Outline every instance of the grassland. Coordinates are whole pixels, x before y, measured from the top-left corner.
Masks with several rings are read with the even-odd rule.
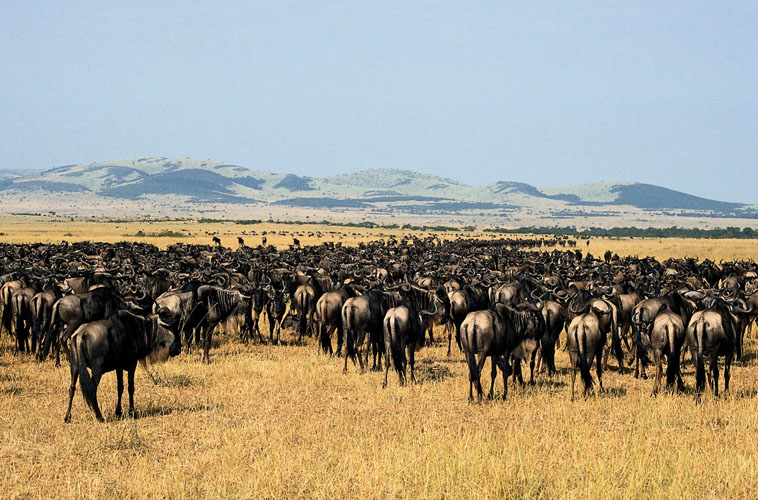
[[[226,337],[213,352],[213,365],[200,364],[198,353],[184,354],[165,365],[154,367],[157,385],[138,369],[136,399],[138,418],[97,423],[79,395],[74,400],[73,423],[63,425],[69,370],[13,355],[7,340],[0,355],[0,480],[4,497],[116,498],[754,498],[758,487],[758,434],[756,341],[748,344],[748,361],[734,368],[732,393],[716,401],[710,396],[697,406],[690,394],[650,397],[651,383],[611,370],[605,375],[606,394],[570,403],[567,354],[558,353],[559,374],[551,380],[543,375],[535,387],[510,388],[508,401],[468,404],[466,370],[458,354],[448,359],[440,346],[419,351],[418,386],[399,387],[393,373],[388,388],[381,390],[382,373],[342,373],[341,360],[316,355],[315,346],[244,346]],[[110,417],[115,401],[115,375],[105,375],[99,391],[101,406]],[[684,378],[691,387],[694,377],[688,368]]]
[[[387,389],[381,389],[382,372],[359,373],[351,364],[347,375],[342,374],[342,360],[317,355],[315,344],[274,346],[239,343],[233,334],[221,334],[212,352],[212,366],[200,364],[198,351],[186,352],[164,365],[152,367],[157,384],[138,368],[135,419],[114,420],[115,375],[105,375],[98,395],[108,423],[98,424],[76,390],[72,424],[63,424],[70,370],[13,353],[9,337],[0,338],[0,496],[6,498],[543,498],[755,498],[758,490],[758,340],[751,336],[746,346],[746,360],[733,368],[731,392],[717,400],[708,395],[697,405],[691,393],[651,397],[652,380],[637,380],[612,368],[603,376],[607,393],[571,403],[567,353],[557,353],[558,376],[539,376],[537,386],[509,387],[509,400],[469,404],[466,368],[457,352],[448,359],[441,344],[418,351],[417,385],[399,387],[393,372]],[[588,250],[600,255],[607,247],[620,253],[658,256],[685,255],[715,258],[757,258],[751,241],[665,240],[592,240]],[[102,225],[98,223],[27,229],[26,237],[5,221],[0,225],[1,241],[50,241],[81,239],[117,241],[125,234],[182,230],[180,223]],[[203,226],[187,222],[187,232],[203,234],[181,239],[185,242],[210,242],[207,232],[218,232],[226,246],[236,245],[235,231],[249,231],[253,228],[223,224]],[[376,230],[337,229],[346,243],[377,237]],[[319,228],[276,226],[276,230],[315,231]],[[690,389],[695,381],[690,365],[683,376]],[[283,245],[292,239],[290,234],[268,239]],[[490,381],[487,369],[482,383]]]
[[[153,244],[161,248],[177,242],[188,244],[211,244],[213,235],[218,236],[225,247],[238,248],[237,238],[242,237],[249,246],[260,245],[264,231],[269,244],[281,247],[292,243],[294,235],[304,245],[317,245],[327,241],[339,241],[346,245],[352,245],[381,238],[396,237],[411,234],[422,237],[432,233],[421,231],[408,231],[400,229],[379,229],[312,224],[266,223],[247,225],[224,222],[201,223],[190,220],[111,222],[97,219],[26,216],[0,216],[0,243],[10,243],[98,241],[110,242],[137,241]],[[577,248],[599,257],[608,249],[621,255],[651,256],[661,260],[671,257],[697,257],[701,259],[758,259],[758,240],[739,239],[637,238],[591,238],[588,246],[585,240],[580,240]],[[467,238],[498,239],[504,236],[482,231],[445,231],[433,233],[443,239]],[[514,235],[510,238],[524,238],[528,235]],[[176,233],[186,235],[177,238]],[[137,236],[141,232],[146,236]]]

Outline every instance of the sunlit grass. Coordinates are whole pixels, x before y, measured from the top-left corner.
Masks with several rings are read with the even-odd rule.
[[[340,360],[317,355],[315,344],[280,346],[243,345],[226,335],[212,352],[212,366],[201,365],[198,352],[186,353],[164,365],[152,367],[157,386],[138,368],[136,399],[137,419],[113,420],[115,375],[105,375],[98,395],[108,423],[98,424],[77,390],[71,424],[63,425],[69,370],[14,354],[6,338],[0,357],[0,479],[6,496],[63,497],[388,498],[753,498],[758,488],[758,413],[756,409],[758,370],[754,355],[734,369],[732,392],[718,401],[707,395],[698,406],[691,394],[650,396],[652,380],[637,380],[611,369],[603,379],[609,393],[570,403],[567,353],[558,353],[559,375],[552,380],[540,375],[536,387],[510,388],[508,400],[469,404],[466,370],[459,354],[448,359],[441,345],[418,352],[418,385],[399,387],[393,372],[387,389],[381,390],[382,372],[342,374]],[[691,388],[694,378],[688,366],[684,379]],[[751,339],[747,352],[754,353],[758,347]]]

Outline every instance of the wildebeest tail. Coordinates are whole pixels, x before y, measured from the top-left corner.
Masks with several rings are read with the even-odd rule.
[[[590,368],[586,358],[586,344],[585,346],[586,335],[584,329],[584,325],[580,323],[575,331],[575,340],[577,344],[579,368],[580,368],[580,373],[585,385],[585,389],[591,388],[593,384],[593,380],[590,372]]]
[[[398,336],[398,327],[397,318],[393,317],[385,319],[385,349],[391,357],[394,368],[400,380],[401,384],[405,381],[404,371],[405,363],[405,354]]]
[[[703,353],[703,346],[706,324],[704,318],[701,316],[694,326],[695,332],[695,336],[697,343],[697,354],[695,363],[696,367],[696,386],[697,390],[702,390],[705,385],[705,369]]]
[[[462,326],[465,330],[463,334],[468,340],[467,344],[466,355],[469,370],[470,382],[476,382],[480,376],[475,356],[476,350],[477,335],[476,328],[476,324],[472,325],[472,331],[470,337],[468,334],[468,324]]]
[[[676,378],[679,371],[680,357],[680,350],[675,342],[675,334],[673,326],[669,324],[666,325],[668,343],[669,341],[669,353],[667,362],[666,381],[667,385],[671,386],[676,382]]]
[[[85,401],[90,408],[95,411],[96,389],[94,384],[87,369],[86,350],[86,337],[77,335],[72,337],[72,346],[70,363],[74,364],[79,375],[80,387]]]
[[[40,334],[40,329],[44,322],[44,310],[46,305],[46,301],[42,300],[40,296],[34,296],[31,301],[32,310],[33,310],[37,313],[32,316],[32,336],[37,338]]]
[[[307,319],[308,313],[310,306],[310,295],[304,292],[304,296],[300,313],[299,324],[299,333],[302,337],[306,332],[307,326]]]
[[[44,341],[40,349],[39,356],[39,361],[44,361],[49,353],[52,344],[58,340],[55,337],[55,332],[59,318],[58,317],[58,308],[59,302],[56,301],[52,309],[50,319],[50,323],[44,337]]]
[[[349,306],[342,309],[342,319],[345,338],[345,350],[346,348],[345,356],[355,359],[356,352],[355,351],[355,343],[356,341],[352,323],[350,320],[351,314],[351,309]]]
[[[611,328],[612,331],[611,336],[611,346],[615,356],[619,364],[619,369],[623,371],[623,358],[624,358],[622,349],[619,329],[618,324],[614,321]]]
[[[328,353],[328,347],[327,330],[326,323],[322,321],[318,321],[318,340],[320,348],[324,353]]]

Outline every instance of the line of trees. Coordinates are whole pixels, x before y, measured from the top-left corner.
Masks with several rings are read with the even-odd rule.
[[[586,237],[628,237],[669,238],[677,237],[682,238],[700,238],[723,239],[727,238],[742,239],[758,239],[758,231],[748,227],[743,228],[732,227],[708,229],[694,228],[682,228],[675,226],[667,228],[657,228],[651,227],[647,228],[627,227],[600,228],[594,227],[579,229],[575,227],[537,227],[532,226],[513,229],[501,228],[483,229],[484,232],[507,234],[565,235],[579,238]]]

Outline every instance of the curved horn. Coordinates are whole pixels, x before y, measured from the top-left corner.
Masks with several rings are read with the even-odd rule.
[[[746,310],[736,305],[732,305],[731,308],[732,312],[735,312],[739,314],[749,315],[752,314],[753,308],[754,310],[754,305],[751,305],[749,309]]]
[[[423,315],[427,315],[432,316],[437,314],[438,310],[438,306],[436,300],[434,303],[434,311],[428,311],[424,310],[420,311],[420,314]]]

